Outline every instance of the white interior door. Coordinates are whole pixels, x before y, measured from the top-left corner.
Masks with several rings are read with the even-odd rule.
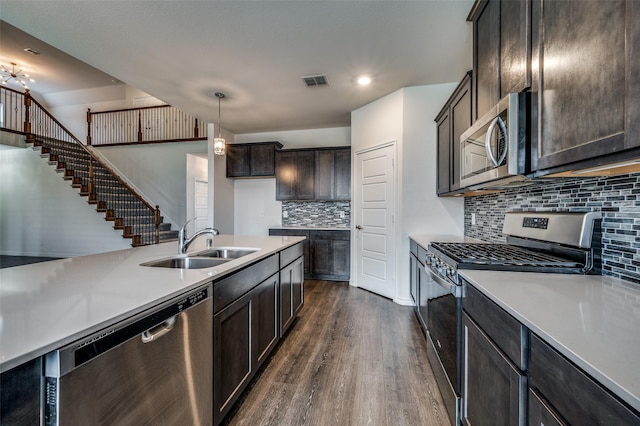
[[[355,210],[353,218],[355,225],[355,269],[356,281],[355,285],[389,298],[395,297],[395,177],[394,169],[395,157],[395,144],[390,144],[379,148],[356,154],[355,189]]]
[[[194,216],[195,218],[193,226],[194,231],[207,227],[208,219],[208,182],[195,179],[194,198]]]

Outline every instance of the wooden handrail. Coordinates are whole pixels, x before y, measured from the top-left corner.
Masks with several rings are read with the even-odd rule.
[[[172,106],[168,104],[164,104],[166,105],[147,106],[143,107],[136,107],[119,109],[103,111],[91,112],[92,115],[106,114],[120,112],[132,111],[143,110],[154,109],[165,108],[169,108]]]
[[[141,194],[125,181],[121,177],[114,169],[97,156],[90,150],[63,125],[44,108],[37,100],[33,98],[27,89],[24,93],[7,88],[2,89],[24,96],[25,115],[24,132],[12,131],[15,133],[20,133],[25,134],[28,139],[33,139],[37,137],[60,140],[64,142],[70,142],[78,146],[88,154],[90,158],[89,173],[90,173],[89,184],[90,199],[95,199],[96,195],[94,180],[95,167],[93,162],[95,162],[106,170],[123,186],[130,192],[147,208],[153,213],[155,227],[156,229],[156,243],[159,242],[160,206],[154,206],[145,199]],[[69,141],[42,134],[38,134],[38,130],[32,126],[31,117],[31,109],[34,107],[61,130]],[[90,113],[88,117],[90,120]]]

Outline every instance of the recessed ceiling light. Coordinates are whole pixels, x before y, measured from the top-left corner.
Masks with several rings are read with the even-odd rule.
[[[370,77],[366,75],[362,75],[357,78],[357,81],[358,85],[365,86],[369,85],[370,84],[372,80],[371,77]]]

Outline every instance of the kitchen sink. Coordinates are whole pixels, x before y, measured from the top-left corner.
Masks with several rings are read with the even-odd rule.
[[[199,257],[191,256],[189,257],[179,256],[141,263],[141,266],[157,267],[181,269],[198,269],[214,267],[225,263],[231,259],[227,258],[219,258]]]
[[[199,257],[209,258],[230,259],[235,259],[255,252],[259,249],[251,248],[229,247],[214,247],[204,251],[196,253],[192,256]]]

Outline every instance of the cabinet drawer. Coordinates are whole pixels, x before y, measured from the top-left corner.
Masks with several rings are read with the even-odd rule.
[[[611,394],[589,376],[537,336],[532,333],[531,338],[531,351],[529,369],[530,388],[540,393],[569,424],[614,425],[623,425],[640,424],[640,417]]]
[[[527,359],[526,359],[528,340],[528,333],[527,329],[509,314],[483,294],[468,283],[464,282],[465,294],[463,301],[463,308],[495,343],[510,359],[517,367],[524,371],[527,367]]]
[[[213,292],[214,298],[214,314],[218,312],[232,302],[251,290],[260,283],[279,271],[279,254],[273,254],[273,255],[231,275],[218,281],[214,281],[214,288]]]
[[[303,246],[302,242],[301,242],[284,250],[280,252],[280,262],[281,268],[289,264],[299,257],[303,255]]]
[[[427,252],[427,250],[421,246],[419,245],[418,244],[417,251],[417,258],[420,263],[420,264],[424,265]]]
[[[310,239],[313,240],[321,239],[324,240],[339,240],[350,241],[350,230],[320,230],[318,231],[310,231]]]
[[[414,241],[411,238],[410,241],[410,253],[417,257],[418,254],[418,244]]]

